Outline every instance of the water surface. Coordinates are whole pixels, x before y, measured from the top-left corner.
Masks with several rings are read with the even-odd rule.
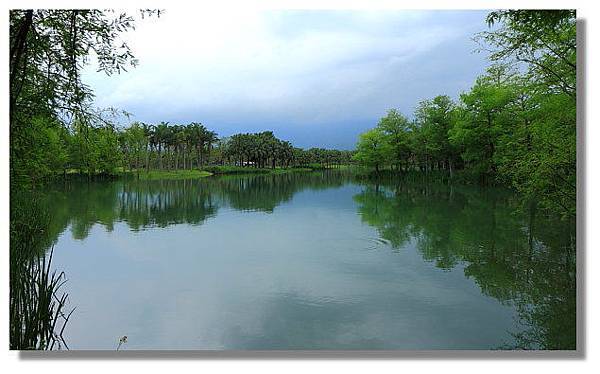
[[[70,307],[77,307],[64,334],[71,349],[115,349],[120,336],[129,336],[124,349],[415,349],[575,348],[575,262],[574,225],[518,210],[515,195],[500,189],[448,186],[397,179],[365,180],[337,172],[203,178],[199,180],[153,181],[70,182],[52,189],[46,196],[52,212],[55,240],[54,266],[66,273]]]

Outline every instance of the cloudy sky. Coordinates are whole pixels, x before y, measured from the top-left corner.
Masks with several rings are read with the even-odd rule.
[[[164,121],[175,123],[201,122],[221,136],[242,132],[273,130],[277,136],[302,147],[318,146],[352,149],[359,133],[375,125],[388,109],[397,108],[409,116],[419,101],[441,94],[457,97],[459,93],[468,89],[487,64],[485,55],[473,52],[477,45],[471,40],[475,33],[486,29],[485,11],[253,11],[196,13],[178,9],[166,10],[162,17],[140,21],[135,31],[129,33],[126,38],[140,62],[138,67],[118,76],[107,77],[91,68],[85,71],[84,78],[96,91],[96,105],[103,107],[118,107],[134,114],[133,119],[149,123]]]

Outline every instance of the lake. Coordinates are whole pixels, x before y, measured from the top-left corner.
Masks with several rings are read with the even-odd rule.
[[[52,214],[52,233],[55,237],[53,266],[68,277],[63,289],[70,294],[67,309],[76,308],[63,335],[71,349],[115,349],[121,336],[129,337],[121,349],[230,349],[234,350],[295,349],[575,349],[576,332],[575,223],[543,217],[532,209],[519,209],[517,195],[504,189],[453,186],[396,178],[365,179],[339,171],[211,177],[196,180],[69,182],[52,187],[43,197]]]

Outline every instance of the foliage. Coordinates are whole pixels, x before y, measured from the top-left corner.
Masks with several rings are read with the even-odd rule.
[[[52,256],[44,253],[50,246],[48,231],[53,228],[54,223],[43,206],[37,205],[29,190],[39,182],[74,167],[86,170],[89,175],[97,170],[111,174],[117,164],[119,156],[114,152],[117,141],[115,129],[97,124],[105,120],[91,109],[92,91],[80,80],[80,72],[92,54],[96,57],[98,69],[110,74],[119,72],[137,63],[127,45],[119,36],[134,27],[134,17],[108,10],[78,10],[30,9],[26,10],[11,10],[9,14],[10,36],[9,68],[10,112],[10,188],[11,194],[10,219],[10,349],[48,349],[67,347],[61,335],[69,317],[62,314],[67,295],[59,289],[64,281],[64,275],[50,270]],[[158,13],[144,10],[143,14]]]
[[[236,134],[229,138],[219,139],[216,133],[195,122],[185,125],[170,125],[165,122],[155,125],[151,125],[135,122],[123,129],[110,126],[89,127],[77,119],[69,130],[58,123],[52,128],[41,119],[28,129],[32,135],[24,138],[29,142],[17,146],[32,150],[26,159],[29,164],[29,180],[54,177],[58,174],[71,175],[73,171],[91,178],[101,175],[117,175],[124,171],[134,172],[138,178],[161,175],[168,176],[164,171],[178,171],[206,170],[218,174],[228,173],[269,172],[283,168],[289,168],[309,170],[331,168],[350,163],[353,152],[318,148],[306,150],[293,147],[291,143],[276,138],[271,131],[252,134]],[[45,152],[36,149],[41,143]]]
[[[483,48],[489,51],[492,64],[484,75],[478,77],[471,89],[461,94],[458,102],[454,103],[448,96],[439,96],[419,103],[411,125],[397,110],[391,110],[380,121],[376,128],[362,135],[358,142],[356,159],[362,165],[375,168],[390,167],[404,173],[411,170],[448,172],[452,179],[457,174],[483,184],[502,184],[511,186],[522,193],[524,203],[536,201],[549,212],[565,217],[575,215],[576,195],[576,37],[575,11],[527,10],[493,11],[487,18],[488,24],[497,26],[493,30],[481,33],[477,37]],[[391,155],[375,146],[386,144],[393,149]]]
[[[527,75],[533,79],[534,85],[542,92],[563,93],[575,100],[576,94],[576,12],[572,10],[504,10],[490,13],[486,19],[490,26],[497,24],[501,26],[496,30],[482,33],[477,36],[479,40],[490,47],[491,61],[513,61],[525,63],[528,69]]]
[[[357,151],[353,159],[364,165],[375,168],[376,172],[379,172],[381,167],[389,162],[392,156],[393,148],[386,136],[386,134],[379,128],[375,128],[360,135],[359,141],[357,145]]]
[[[122,33],[134,28],[135,21],[132,16],[108,10],[70,10],[28,9],[30,10],[10,10],[10,133],[11,139],[10,156],[13,161],[10,166],[11,182],[23,185],[37,181],[61,165],[64,155],[59,160],[46,158],[44,153],[48,151],[44,135],[50,135],[51,146],[56,147],[56,136],[41,128],[45,126],[61,134],[76,120],[78,126],[92,127],[93,122],[103,120],[90,107],[93,95],[89,87],[81,81],[80,72],[82,67],[90,61],[90,54],[94,54],[99,70],[111,74],[126,70],[128,66],[135,66],[137,62],[127,44],[119,37]],[[86,159],[86,167],[93,167],[94,158]],[[144,10],[143,15],[157,12]],[[108,168],[106,164],[99,167]]]

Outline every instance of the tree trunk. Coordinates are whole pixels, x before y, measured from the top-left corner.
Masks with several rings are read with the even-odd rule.
[[[10,113],[13,113],[14,107],[21,88],[17,89],[13,86],[16,84],[17,73],[20,67],[22,58],[25,63],[27,60],[23,58],[25,54],[27,37],[31,28],[32,24],[33,10],[27,10],[19,28],[18,33],[13,44],[10,48],[10,82],[9,80],[10,88]],[[22,71],[22,79],[24,79],[26,72]],[[10,123],[12,124],[12,115]]]
[[[147,174],[149,171],[150,163],[150,159],[151,147],[149,152],[146,148],[146,170]]]
[[[161,152],[162,150],[160,145],[159,144],[158,151],[158,165],[160,170],[162,170],[162,161]]]

